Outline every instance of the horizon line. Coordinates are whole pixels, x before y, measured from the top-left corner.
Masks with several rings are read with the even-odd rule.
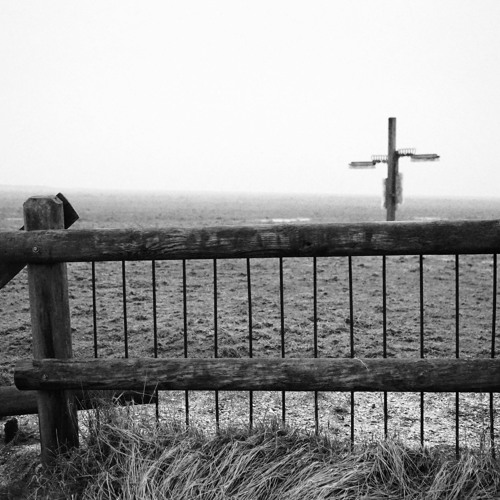
[[[109,188],[97,187],[99,188],[65,186],[57,188],[51,186],[39,185],[28,185],[0,184],[0,191],[24,193],[28,191],[39,191],[34,196],[55,193],[64,191],[68,192],[85,194],[102,193],[144,195],[153,194],[157,195],[161,194],[206,195],[216,195],[221,196],[225,195],[266,196],[297,196],[301,197],[314,196],[320,196],[345,197],[352,198],[356,197],[371,198],[381,198],[381,195],[366,193],[350,193],[318,191],[264,191],[237,189],[233,190],[197,189],[176,189],[142,188],[137,189],[129,188]],[[486,194],[465,194],[412,194],[404,196],[404,201],[410,199],[500,199],[500,195]]]

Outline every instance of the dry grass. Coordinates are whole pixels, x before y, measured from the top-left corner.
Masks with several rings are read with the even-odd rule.
[[[430,499],[455,498],[493,498],[500,494],[500,468],[487,449],[464,453],[458,461],[453,455],[441,450],[412,449],[393,441],[366,443],[352,449],[349,442],[333,440],[284,427],[275,421],[257,425],[251,430],[244,428],[225,429],[214,435],[206,435],[196,426],[186,427],[173,420],[158,424],[152,419],[142,417],[134,407],[126,409],[104,406],[89,413],[81,448],[59,459],[55,466],[47,470],[34,466],[37,457],[21,458],[10,468],[13,482],[0,493],[0,498],[162,499],[291,499],[420,498]],[[14,477],[22,478],[22,484],[14,485]]]

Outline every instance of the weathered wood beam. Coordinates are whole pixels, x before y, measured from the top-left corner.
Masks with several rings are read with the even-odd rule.
[[[78,410],[85,410],[95,408],[99,406],[99,402],[106,401],[115,404],[123,405],[131,403],[138,404],[153,404],[157,402],[156,392],[152,391],[147,392],[139,391],[83,391],[79,390],[74,392],[75,402]],[[37,397],[36,391],[21,391],[14,386],[7,386],[5,387],[0,387],[0,417],[5,417],[23,415],[38,414]]]
[[[37,400],[35,391],[21,391],[14,386],[9,386],[5,387],[0,387],[0,417],[6,417],[20,415],[24,415],[37,414],[38,412]]]
[[[33,347],[33,355],[35,359],[50,358],[72,358],[72,348],[67,271],[65,262],[49,265],[28,264],[28,279]],[[37,395],[42,463],[46,465],[52,462],[58,450],[76,447],[79,442],[77,413],[73,393],[66,391],[54,391],[50,392],[39,391]],[[23,209],[26,232],[42,230],[56,230],[64,228],[63,202],[55,196],[48,197],[31,197],[24,204]]]
[[[16,262],[0,261],[0,289],[4,287],[8,283],[26,266],[26,262]],[[73,223],[77,221],[79,217],[77,213],[67,199],[62,193],[58,193],[56,196],[63,204],[64,227],[69,228]],[[20,231],[24,230],[24,225],[20,230]]]
[[[343,223],[298,225],[221,227],[199,228],[131,229],[103,229],[66,231],[0,232],[0,260],[16,262],[43,263],[86,261],[237,258],[337,256],[428,254],[468,254],[495,253],[500,251],[500,220],[481,221],[391,222],[343,224]]]
[[[140,391],[153,389],[166,390],[251,390],[330,391],[461,392],[500,392],[500,359],[346,359],[332,358],[310,359],[241,359],[170,359],[111,359],[67,360],[49,359],[19,361],[15,370],[15,384],[19,389],[28,390],[92,389],[107,390],[131,389]]]

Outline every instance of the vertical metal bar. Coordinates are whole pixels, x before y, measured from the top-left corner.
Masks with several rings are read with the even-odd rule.
[[[250,259],[248,258],[246,259],[247,269],[247,281],[248,303],[248,313],[249,343],[249,357],[252,358],[253,356],[253,333],[252,310],[252,301],[251,278],[251,274]],[[253,391],[249,391],[249,424],[251,430],[253,426]]]
[[[285,331],[284,308],[284,289],[283,266],[283,259],[281,256],[279,259],[279,269],[280,291],[280,307],[281,329],[281,357],[284,358],[285,356]],[[282,420],[283,424],[285,423],[286,413],[286,398],[285,391],[282,391]]]
[[[459,319],[460,309],[460,294],[459,271],[459,256],[458,253],[455,257],[455,350],[455,354],[456,358],[459,358],[460,349],[459,348],[459,343],[460,323]],[[459,440],[459,392],[456,392],[455,397],[455,419],[456,457],[458,458],[460,453]]]
[[[128,332],[127,311],[127,307],[126,284],[126,266],[125,261],[122,261],[122,287],[123,307],[124,329],[124,340],[125,358],[129,358],[128,343]]]
[[[157,306],[156,283],[156,267],[155,262],[153,259],[151,263],[152,275],[152,290],[153,324],[153,350],[154,358],[158,358],[158,340],[157,317]],[[155,393],[155,408],[156,420],[159,421],[159,410],[158,395],[158,391],[156,388]]]
[[[95,261],[92,261],[92,298],[93,320],[93,333],[94,353],[94,357],[98,359],[97,335],[97,311],[96,288],[96,278]],[[99,412],[96,412],[96,417],[99,424],[100,415]]]
[[[490,439],[492,455],[493,459],[496,459],[495,439],[494,428],[494,404],[493,393],[489,393],[489,403],[490,425]]]
[[[460,311],[460,294],[459,271],[459,255],[455,255],[455,355],[458,359],[460,350],[459,345],[460,339],[459,335],[460,329],[459,315]]]
[[[153,305],[152,303],[153,311],[153,350],[154,358],[158,358],[158,341],[157,318],[157,307],[156,284],[156,267],[154,259],[151,264],[152,266],[152,295]]]
[[[387,358],[387,279],[386,258],[385,254],[382,258],[382,292],[383,298],[382,302],[383,322],[383,358]],[[387,438],[388,428],[388,419],[387,396],[387,391],[384,391],[383,396],[384,425],[384,437]]]
[[[218,359],[218,300],[217,277],[217,260],[213,258],[213,283],[214,299],[213,297],[214,305],[214,357]],[[219,396],[219,392],[217,389],[215,392],[215,408],[216,428],[218,432],[220,428]]]
[[[187,313],[187,286],[186,263],[186,259],[182,259],[182,273],[183,295],[183,308],[184,348],[184,357],[187,358],[188,356],[188,341],[187,334],[188,330]],[[186,425],[189,426],[189,392],[187,389],[185,392],[185,403]]]
[[[424,358],[424,288],[423,259],[423,255],[419,255],[419,277],[420,299],[420,358]],[[424,394],[422,391],[420,394],[420,438],[421,446],[425,445],[424,444]]]
[[[96,288],[96,280],[95,265],[95,261],[92,261],[92,299],[93,321],[93,332],[94,354],[95,359],[98,357],[97,336],[97,321]]]
[[[350,357],[354,358],[355,353],[354,348],[354,316],[353,293],[353,281],[352,262],[352,258],[350,255],[348,258],[348,271],[349,293],[349,300],[350,322]],[[354,391],[351,391],[351,437],[350,435],[351,442],[351,446],[354,446],[354,424],[355,418],[354,411]]]
[[[496,346],[495,347],[496,333],[496,321],[497,299],[497,254],[493,254],[493,286],[492,309],[492,326],[491,349],[491,358],[495,358],[496,354],[495,352]],[[493,393],[489,393],[490,433],[490,442],[493,458],[496,459],[494,423],[494,402]]]
[[[492,309],[492,326],[491,349],[491,357],[495,359],[495,351],[496,347],[495,343],[496,339],[496,316],[497,310],[496,312],[497,306],[497,254],[493,254],[493,286]]]
[[[317,258],[313,256],[313,326],[314,358],[318,358],[318,326],[317,303]],[[319,433],[319,419],[318,396],[318,391],[314,391],[314,407],[315,429],[315,434],[318,435]]]

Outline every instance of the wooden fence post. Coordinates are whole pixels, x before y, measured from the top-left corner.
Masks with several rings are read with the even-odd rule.
[[[28,277],[33,343],[33,354],[35,359],[52,358],[68,359],[72,357],[72,347],[69,304],[66,263],[55,264],[28,264]],[[70,391],[58,391],[52,392],[38,391],[37,395],[42,463],[50,464],[58,451],[65,451],[72,447],[78,446],[78,430],[77,413],[73,395]],[[55,196],[29,198],[24,204],[24,222],[26,231],[64,228],[63,202]],[[32,247],[33,253],[44,253],[44,247]]]

